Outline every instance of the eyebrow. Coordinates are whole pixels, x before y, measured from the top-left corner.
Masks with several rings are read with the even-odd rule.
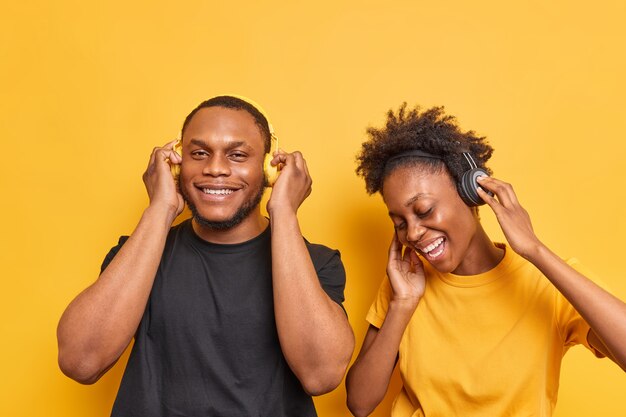
[[[417,193],[417,194],[413,196],[406,201],[404,205],[404,207],[408,207],[410,206],[418,200],[418,199],[427,195],[426,193]],[[388,211],[388,215],[391,216],[397,216],[396,214],[391,211]]]
[[[405,202],[404,207],[407,207],[411,205],[420,198],[426,196],[426,194],[424,193],[418,193]]]
[[[233,149],[238,147],[242,147],[251,148],[245,141],[234,141],[232,142],[228,142],[227,147],[228,150]],[[203,148],[209,148],[208,143],[200,139],[196,139],[192,138],[189,143],[199,146]]]

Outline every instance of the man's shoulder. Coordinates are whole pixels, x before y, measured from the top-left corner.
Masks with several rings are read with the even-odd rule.
[[[307,247],[310,252],[318,254],[340,254],[339,250],[331,248],[330,247],[323,244],[315,243],[311,242],[305,238],[305,242]]]
[[[321,264],[323,265],[333,260],[340,262],[340,254],[339,250],[331,248],[325,245],[317,243],[313,243],[309,241],[305,238],[305,242],[311,258],[316,265]]]
[[[184,233],[188,232],[188,224],[191,219],[187,219],[177,224],[172,226],[168,232],[167,239],[175,238],[179,233]],[[110,251],[117,253],[119,250],[130,237],[129,235],[121,235],[118,240],[118,242]]]
[[[117,244],[110,249],[105,258],[101,266],[101,273],[105,269],[112,260],[120,250],[130,237],[129,235],[121,235],[118,239]],[[188,224],[190,220],[188,219],[171,227],[168,233],[167,238],[168,241],[175,238],[181,234],[179,233],[184,233],[188,231]]]

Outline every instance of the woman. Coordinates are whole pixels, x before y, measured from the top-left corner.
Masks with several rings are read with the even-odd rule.
[[[359,355],[347,377],[348,405],[354,416],[367,416],[384,398],[395,363],[399,362],[403,386],[392,407],[392,416],[550,416],[556,403],[561,358],[570,346],[581,343],[599,357],[607,356],[626,370],[626,305],[590,280],[586,271],[575,259],[564,261],[549,250],[534,234],[529,216],[519,203],[511,185],[487,176],[491,171],[484,166],[493,151],[482,136],[460,130],[452,116],[445,115],[442,108],[407,110],[405,103],[396,113],[389,111],[386,125],[383,129],[368,128],[369,138],[358,157],[357,173],[364,178],[368,193],[381,193],[396,230],[389,251],[387,275],[366,317],[370,324]],[[476,205],[484,202],[494,211],[508,243],[493,243],[481,226]]]

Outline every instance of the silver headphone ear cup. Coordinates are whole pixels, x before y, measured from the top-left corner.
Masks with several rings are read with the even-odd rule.
[[[485,203],[479,195],[477,191],[478,186],[477,178],[481,176],[489,176],[482,168],[475,168],[465,172],[461,178],[458,186],[459,194],[466,204],[471,207],[482,205]]]

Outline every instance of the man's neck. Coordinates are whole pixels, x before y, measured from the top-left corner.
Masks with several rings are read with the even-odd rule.
[[[192,226],[195,233],[202,239],[208,242],[220,244],[234,244],[244,242],[250,240],[259,235],[267,228],[269,222],[268,219],[260,214],[260,210],[255,210],[247,218],[237,225],[229,229],[219,230],[200,225],[195,219],[192,219]]]

